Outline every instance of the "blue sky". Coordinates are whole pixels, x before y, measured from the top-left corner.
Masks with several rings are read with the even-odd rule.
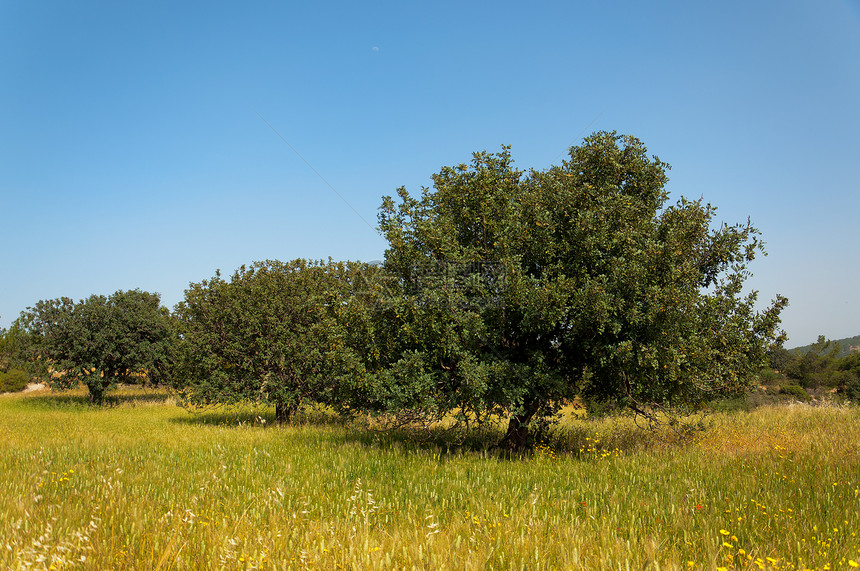
[[[371,2],[72,2],[67,1],[0,2],[0,220],[5,245],[0,251],[0,327],[40,299],[86,296],[134,288],[159,292],[169,308],[181,299],[187,285],[258,259],[382,259],[386,243],[373,231],[380,199],[402,185],[417,192],[441,166],[468,162],[472,152],[510,144],[519,168],[547,168],[590,132],[609,129],[637,136],[671,168],[672,196],[705,197],[727,223],[751,220],[762,230],[770,256],[754,262],[752,283],[765,303],[779,292],[791,299],[782,319],[792,346],[813,342],[819,333],[834,339],[860,334],[858,215],[860,196],[860,0],[680,2]],[[288,147],[259,116],[264,117],[313,168]]]

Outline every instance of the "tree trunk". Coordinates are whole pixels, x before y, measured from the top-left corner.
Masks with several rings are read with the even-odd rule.
[[[523,408],[523,412],[519,414],[511,416],[506,434],[500,442],[498,446],[502,449],[514,453],[521,452],[527,448],[529,444],[529,423],[540,408],[542,402],[538,399],[528,401]]]
[[[297,403],[286,403],[280,402],[275,404],[276,422],[279,424],[291,424],[298,407]]]
[[[86,383],[88,390],[90,403],[94,405],[101,406],[104,402],[104,388],[102,384],[100,379],[96,379],[95,382]]]

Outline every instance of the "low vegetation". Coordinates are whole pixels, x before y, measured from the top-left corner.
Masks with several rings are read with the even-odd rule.
[[[23,369],[11,369],[7,371],[0,370],[0,393],[9,392],[19,392],[26,388],[29,383],[30,379],[29,375]]]
[[[182,409],[165,393],[137,389],[110,394],[104,407],[91,407],[84,392],[0,397],[0,567],[12,569],[107,568],[164,569],[647,569],[849,569],[860,563],[860,467],[860,416],[852,406],[769,405],[749,412],[711,413],[687,431],[642,431],[628,415],[589,419],[568,413],[560,425],[544,433],[531,455],[505,461],[478,448],[448,448],[409,435],[358,430],[318,411],[298,412],[294,426],[274,426],[274,408]],[[500,426],[485,439],[494,443],[506,427]]]

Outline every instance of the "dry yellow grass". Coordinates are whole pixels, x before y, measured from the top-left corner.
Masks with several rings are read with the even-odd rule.
[[[111,407],[97,410],[64,395],[3,398],[0,402],[0,568],[173,569],[802,569],[847,568],[860,561],[860,466],[856,434],[860,433],[860,415],[855,408],[780,407],[709,417],[707,428],[684,442],[667,434],[637,431],[628,419],[567,419],[558,438],[539,446],[532,458],[504,461],[485,453],[452,452],[331,424],[273,428],[271,411],[250,409],[189,414],[160,395],[130,397]]]

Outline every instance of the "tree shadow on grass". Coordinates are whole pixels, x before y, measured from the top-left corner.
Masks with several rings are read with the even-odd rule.
[[[163,405],[168,404],[174,400],[171,394],[164,390],[141,390],[111,392],[107,394],[102,405],[96,405],[91,402],[88,393],[76,390],[65,393],[38,394],[25,396],[20,400],[28,406],[45,409],[91,409],[96,410],[104,408]]]
[[[308,407],[298,412],[294,418],[292,423],[280,425],[276,422],[274,407],[257,407],[245,405],[220,405],[204,408],[186,408],[188,415],[171,419],[170,422],[193,425],[233,427],[243,427],[256,426],[265,428],[276,427],[333,426],[345,426],[345,421],[333,412],[325,410],[319,407]]]
[[[245,405],[220,405],[205,408],[186,409],[190,414],[172,418],[168,422],[190,425],[232,428],[285,429],[335,427],[339,429],[330,433],[326,438],[348,445],[365,447],[369,449],[413,451],[424,454],[429,451],[436,455],[457,455],[463,453],[491,454],[493,445],[501,439],[503,433],[496,429],[473,431],[464,438],[453,438],[445,430],[428,431],[422,428],[401,427],[396,429],[378,430],[371,429],[356,420],[344,417],[329,409],[310,406],[297,412],[290,424],[277,424],[273,407],[257,407]],[[313,437],[318,439],[316,432]]]
[[[363,445],[380,449],[392,448],[421,451],[430,450],[441,456],[478,455],[514,461],[536,458],[554,462],[562,460],[601,461],[618,458],[643,451],[651,451],[685,447],[696,442],[703,435],[710,424],[700,416],[694,416],[675,426],[664,425],[654,428],[643,427],[628,415],[619,414],[593,420],[569,417],[558,422],[534,426],[526,448],[513,452],[498,446],[505,433],[504,423],[489,424],[475,428],[459,438],[454,438],[444,430],[428,430],[420,428],[400,428],[388,431],[363,429],[353,424],[349,429],[352,440]]]
[[[393,429],[375,429],[364,421],[346,418],[325,407],[309,406],[299,411],[291,424],[276,424],[274,407],[243,405],[187,409],[188,414],[171,416],[167,422],[188,425],[267,429],[338,428],[327,432],[326,440],[373,450],[392,450],[441,457],[472,455],[499,457],[513,460],[541,456],[555,458],[602,458],[640,450],[673,445],[673,435],[638,429],[626,418],[606,419],[557,428],[546,433],[537,434],[530,448],[516,454],[507,454],[496,447],[504,434],[503,427],[486,425],[461,435],[442,429],[431,430],[421,427],[401,427]],[[175,404],[175,396],[165,389],[144,389],[136,387],[125,387],[107,394],[103,406],[92,405],[86,390],[32,394],[23,396],[20,401],[25,407],[44,410],[95,411],[106,408],[152,406],[169,406]],[[312,437],[320,438],[317,431]]]
[[[547,432],[538,431],[527,449],[513,453],[497,447],[505,433],[503,424],[474,427],[467,432],[458,432],[439,427],[402,426],[395,428],[380,428],[367,418],[353,419],[340,416],[329,408],[309,406],[298,412],[290,424],[277,424],[273,407],[242,405],[219,405],[210,407],[187,410],[189,414],[171,418],[169,422],[187,425],[284,430],[309,428],[335,427],[339,430],[327,432],[323,439],[327,441],[374,450],[385,450],[441,457],[476,456],[521,460],[539,456],[586,458],[619,453],[615,448],[619,438],[606,439],[614,445],[608,449],[587,427],[563,428]],[[313,431],[308,438],[321,438],[320,433]]]
[[[401,428],[383,431],[369,430],[353,425],[350,429],[350,440],[365,447],[386,450],[397,450],[425,454],[429,452],[438,457],[453,457],[465,455],[500,456],[500,451],[495,447],[504,435],[503,431],[488,428],[472,431],[463,437],[454,437],[443,431],[428,431],[424,428]]]

